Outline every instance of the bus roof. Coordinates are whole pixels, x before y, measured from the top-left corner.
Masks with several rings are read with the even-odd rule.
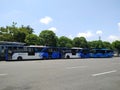
[[[12,42],[4,41],[0,41],[0,45],[22,45],[22,46],[26,44],[27,43],[16,42]]]
[[[47,46],[35,45],[31,45],[29,46],[27,47],[45,47]]]

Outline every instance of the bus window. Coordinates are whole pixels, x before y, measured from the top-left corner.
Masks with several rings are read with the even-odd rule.
[[[71,49],[71,51],[72,55],[76,55],[77,51],[76,49]]]
[[[35,51],[34,48],[29,47],[28,50],[28,55],[35,55]]]

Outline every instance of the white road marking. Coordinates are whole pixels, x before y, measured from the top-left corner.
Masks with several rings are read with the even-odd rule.
[[[118,71],[116,70],[111,70],[113,71],[101,72],[103,73],[92,74],[92,76],[96,76],[108,74],[113,73]]]
[[[0,76],[5,76],[9,74],[7,74],[0,74]]]
[[[88,66],[77,66],[75,67],[68,67],[65,69],[70,69],[81,68],[86,68]]]

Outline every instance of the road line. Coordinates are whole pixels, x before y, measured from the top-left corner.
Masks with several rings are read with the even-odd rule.
[[[101,72],[103,73],[92,74],[92,76],[96,76],[108,74],[113,73],[118,71],[116,70],[111,70],[113,71]]]
[[[7,74],[0,74],[0,76],[5,76],[9,74]]]
[[[71,69],[82,68],[86,68],[88,66],[77,66],[75,67],[68,67],[65,69]]]

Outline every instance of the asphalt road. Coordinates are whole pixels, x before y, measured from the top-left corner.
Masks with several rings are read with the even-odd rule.
[[[0,90],[120,90],[120,58],[116,57],[117,58],[109,58],[89,59],[75,59],[55,60],[51,60],[23,61],[19,61],[9,62],[1,61],[0,64]]]

